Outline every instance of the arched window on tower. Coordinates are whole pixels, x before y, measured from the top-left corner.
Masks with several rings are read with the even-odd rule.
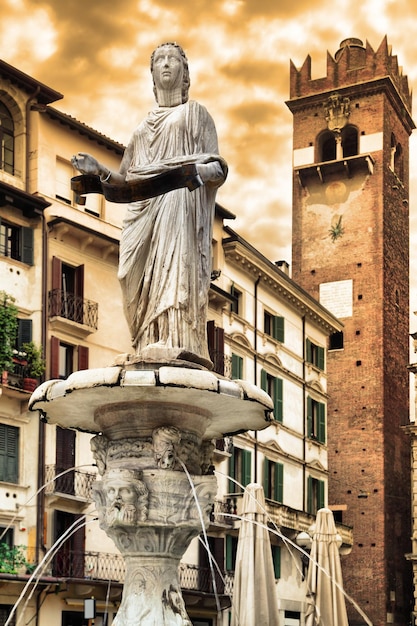
[[[403,151],[402,147],[400,143],[397,143],[396,148],[394,159],[394,171],[397,176],[400,180],[403,180]]]
[[[397,176],[401,181],[403,178],[403,150],[401,144],[397,142],[397,140],[394,133],[391,133],[390,148],[390,168]]]
[[[330,131],[326,131],[321,133],[318,139],[318,161],[321,162],[331,161],[336,159],[336,142],[334,133]]]
[[[342,131],[342,141],[343,157],[349,157],[354,156],[358,154],[358,133],[357,128],[351,125],[347,125]]]
[[[1,148],[0,161],[0,168],[9,173],[14,174],[14,122],[9,110],[1,101],[0,103],[0,144]]]

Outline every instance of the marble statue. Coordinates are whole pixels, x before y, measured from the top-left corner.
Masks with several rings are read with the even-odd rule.
[[[130,202],[124,222],[120,246],[119,278],[122,289],[125,313],[131,333],[135,353],[143,358],[185,358],[206,364],[209,360],[206,335],[206,315],[211,269],[211,245],[216,191],[227,176],[227,165],[219,155],[215,125],[207,110],[197,102],[188,100],[189,80],[188,62],[184,52],[178,44],[166,43],[156,48],[151,57],[151,68],[157,105],[137,127],[126,149],[118,172],[113,172],[86,153],[80,153],[72,158],[73,166],[82,173],[99,175],[102,182],[122,185],[135,179],[152,177],[182,165],[195,164],[200,186],[193,191],[183,187],[154,197]]]

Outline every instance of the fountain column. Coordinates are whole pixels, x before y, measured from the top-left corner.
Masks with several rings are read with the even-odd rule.
[[[112,539],[125,559],[126,571],[122,602],[114,622],[114,626],[192,626],[185,608],[178,577],[178,565],[191,540],[208,526],[217,488],[212,462],[214,439],[238,432],[265,428],[270,423],[273,405],[268,395],[260,389],[244,381],[230,381],[197,365],[178,360],[165,363],[133,360],[118,366],[77,372],[64,381],[47,381],[33,393],[30,403],[31,410],[39,410],[48,422],[93,433],[91,445],[101,479],[96,482],[93,488],[100,526]]]

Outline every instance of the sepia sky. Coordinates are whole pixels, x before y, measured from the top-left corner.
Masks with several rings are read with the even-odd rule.
[[[230,225],[273,261],[284,259],[291,263],[291,170],[292,116],[285,104],[289,96],[289,59],[299,68],[308,54],[312,56],[312,78],[324,76],[327,50],[333,55],[344,38],[357,37],[377,49],[386,34],[412,89],[417,87],[417,6],[414,0],[253,0],[62,0],[2,0],[0,55],[2,59],[63,94],[65,98],[53,105],[116,140],[126,144],[134,128],[154,104],[148,58],[154,48],[165,41],[176,41],[182,45],[189,59],[191,82],[190,97],[205,105],[215,120],[221,154],[229,164],[229,177],[219,192],[218,201],[238,217]],[[417,166],[417,140],[413,133],[411,140],[411,187],[410,208],[412,233],[417,239]],[[411,308],[417,310],[417,282],[412,289]],[[412,248],[412,260],[417,266],[416,244]]]

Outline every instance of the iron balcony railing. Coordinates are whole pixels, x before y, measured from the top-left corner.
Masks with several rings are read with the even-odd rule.
[[[79,552],[63,548],[55,555],[52,565],[52,575],[61,578],[73,578],[93,580],[113,581],[123,583],[125,578],[125,564],[122,555],[97,552]],[[181,563],[179,567],[179,579],[181,588],[185,590],[191,590],[203,593],[231,594],[233,590],[233,572],[217,571],[215,564],[213,569],[206,567]],[[214,573],[215,585],[213,581],[213,572]]]
[[[233,590],[233,572],[218,571],[214,564],[213,569],[200,567],[196,565],[192,565],[181,563],[179,567],[179,575],[180,585],[183,590],[194,590],[203,593],[213,593],[231,595]],[[213,574],[214,572],[215,585],[213,581]]]
[[[98,326],[98,303],[89,300],[64,291],[60,289],[54,289],[49,292],[48,305],[48,314],[50,318],[57,316],[70,320],[91,328],[97,330]]]
[[[210,523],[218,524],[230,526],[234,527],[235,518],[231,517],[230,514],[236,514],[236,504],[231,497],[224,500],[215,500],[212,506],[212,510],[210,516]]]
[[[48,495],[59,493],[73,496],[85,500],[92,500],[92,485],[96,479],[96,474],[74,470],[68,471],[62,475],[66,468],[61,468],[55,465],[47,465],[45,468],[45,483],[48,483],[44,492]]]
[[[118,554],[114,554],[97,552],[79,552],[69,549],[64,546],[55,556],[52,563],[52,575],[61,578],[72,578],[123,582],[125,577],[125,564],[122,556]]]

